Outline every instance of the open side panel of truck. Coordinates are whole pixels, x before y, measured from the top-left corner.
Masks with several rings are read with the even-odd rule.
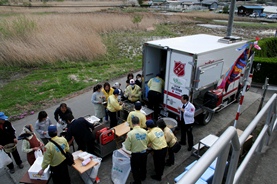
[[[173,113],[178,114],[179,114],[177,108],[182,106],[180,99],[182,94],[190,94],[191,84],[193,61],[193,55],[188,54],[174,50],[169,49],[167,53],[166,72],[166,77],[164,93],[164,97],[163,101],[165,109]]]

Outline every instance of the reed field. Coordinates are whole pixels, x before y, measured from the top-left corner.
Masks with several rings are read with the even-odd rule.
[[[201,33],[207,33],[224,36],[226,31],[218,29],[213,30],[195,25],[199,23],[214,23],[212,19],[228,20],[228,15],[205,12],[162,13],[154,9],[140,8],[101,7],[99,6],[109,4],[117,6],[121,5],[124,1],[77,1],[51,2],[43,3],[35,0],[30,7],[0,6],[0,111],[3,111],[14,119],[22,118],[30,112],[42,110],[52,104],[56,104],[66,99],[92,89],[92,85],[120,76],[124,76],[128,73],[140,70],[142,65],[142,44],[147,40]],[[242,32],[238,26],[238,33],[254,38],[254,36],[247,33],[247,25]],[[18,4],[23,3],[18,1],[11,4]],[[246,18],[239,18],[240,22]],[[99,7],[90,7],[95,4]]]

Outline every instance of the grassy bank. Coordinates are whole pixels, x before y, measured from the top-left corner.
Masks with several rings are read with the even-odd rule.
[[[23,13],[9,14],[5,13],[0,22],[0,94],[1,100],[0,111],[4,111],[7,115],[11,116],[15,119],[20,118],[22,114],[40,110],[45,108],[52,104],[58,103],[65,99],[91,89],[93,85],[120,76],[124,76],[128,73],[141,69],[142,63],[142,45],[145,41],[168,37],[201,33],[211,33],[223,36],[225,35],[225,30],[213,30],[195,25],[198,23],[211,23],[213,19],[217,18],[222,20],[227,19],[227,15],[219,15],[208,12],[195,12],[180,14],[166,14],[146,12],[135,12],[131,10],[112,9],[104,12],[75,13],[61,12],[49,14],[50,13],[33,13],[21,14]],[[142,21],[138,21],[140,17]],[[251,28],[247,31],[251,32]]]

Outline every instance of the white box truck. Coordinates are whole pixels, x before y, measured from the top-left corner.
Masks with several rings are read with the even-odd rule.
[[[253,62],[253,51],[248,42],[236,37],[224,38],[217,36],[202,34],[187,36],[177,37],[146,42],[143,46],[143,68],[142,72],[143,80],[142,88],[143,92],[143,99],[147,102],[147,96],[148,90],[147,82],[158,74],[161,74],[165,82],[163,93],[163,101],[160,114],[163,116],[169,116],[175,118],[179,117],[178,107],[181,107],[181,95],[186,94],[190,96],[190,101],[195,105],[196,109],[195,115],[201,123],[206,124],[211,120],[213,113],[222,109],[233,102],[239,100],[242,88],[242,77],[248,63]]]

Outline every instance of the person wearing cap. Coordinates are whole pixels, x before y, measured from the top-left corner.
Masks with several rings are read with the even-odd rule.
[[[125,147],[128,151],[132,152],[130,161],[131,163],[131,168],[134,180],[133,184],[141,184],[141,180],[142,181],[146,179],[146,172],[147,154],[146,149],[147,151],[148,139],[147,132],[145,129],[141,128],[139,122],[140,124],[138,117],[133,116],[131,120],[132,120],[133,128],[134,129],[129,132],[128,131],[127,137],[124,143],[123,143]]]
[[[113,95],[114,89],[112,88],[111,87],[109,83],[107,82],[105,82],[103,86],[102,91],[105,97],[105,100],[107,103],[109,96]],[[106,107],[105,109],[105,122],[109,121],[108,120],[108,111]]]
[[[69,184],[71,183],[67,165],[66,158],[61,152],[59,148],[52,142],[49,141],[45,146],[45,151],[43,157],[43,161],[41,165],[42,169],[38,172],[38,175],[42,175],[45,169],[50,165],[51,176],[54,184]],[[68,152],[69,150],[69,146],[66,139],[63,137],[58,137],[57,134],[57,126],[53,125],[52,125],[48,127],[48,133],[51,138],[51,140],[55,142],[62,148],[64,152]]]
[[[189,96],[187,95],[182,95],[181,97],[182,107],[178,107],[178,109],[181,115],[181,140],[179,143],[182,145],[186,145],[186,135],[188,139],[188,151],[191,151],[193,146],[193,136],[192,131],[194,120],[194,118],[195,108],[193,104],[189,102]]]
[[[66,117],[66,118],[68,125],[67,133],[66,138],[68,142],[71,142],[73,140],[73,136],[78,146],[78,150],[86,151],[89,153],[93,153],[94,143],[94,138],[92,132],[93,129],[94,131],[94,126],[93,124],[88,122],[85,118],[81,117],[77,119],[74,119],[74,117],[72,114],[68,114]]]
[[[105,108],[103,104],[104,100],[105,102],[105,97],[102,91],[101,92],[102,86],[101,84],[98,84],[94,87],[92,97],[91,96],[91,101],[94,107],[95,116],[101,120],[99,121],[104,121],[105,113]]]
[[[128,114],[127,121],[130,127],[133,128],[132,119],[134,117],[138,117],[140,126],[141,128],[145,128],[146,130],[146,118],[145,114],[140,111],[142,107],[140,100],[139,102],[138,100],[135,104],[135,111],[132,111]]]
[[[147,95],[148,101],[148,107],[153,110],[154,110],[154,117],[157,121],[160,112],[159,107],[159,106],[162,101],[162,91],[164,87],[164,81],[161,77],[161,74],[157,74],[156,77],[152,78],[148,81],[147,85],[149,89],[149,91]]]
[[[39,134],[40,138],[44,144],[47,144],[49,138],[50,138],[47,131],[48,131],[48,128],[51,124],[52,126],[52,123],[50,119],[45,111],[40,111],[38,114],[38,118],[35,124],[35,129],[38,134]]]
[[[121,85],[121,83],[117,82],[113,85],[113,89],[118,89],[119,90],[118,101],[121,101],[122,97],[122,90],[120,89]]]
[[[156,126],[153,120],[147,120],[146,123],[148,130],[149,146],[152,148],[153,152],[153,157],[155,172],[156,174],[151,176],[152,179],[156,180],[161,181],[162,176],[163,174],[165,163],[165,159],[167,151],[167,145],[164,133],[161,128],[156,127]]]
[[[175,135],[173,133],[170,128],[168,128],[166,124],[162,118],[157,121],[157,126],[163,130],[164,134],[168,147],[168,154],[169,158],[166,161],[165,165],[168,166],[174,165],[175,158],[174,157],[174,150],[176,153],[176,151],[178,152],[181,147],[177,141],[177,139]]]
[[[131,79],[130,82],[130,84],[126,89],[124,93],[124,97],[127,98],[128,98],[128,99],[131,103],[135,103],[136,101],[140,100],[141,94],[141,88],[139,86],[135,84],[135,80],[133,79]]]
[[[18,140],[16,138],[15,134],[15,130],[12,125],[8,120],[8,116],[7,116],[2,112],[0,112],[0,150],[3,150],[5,145],[12,143],[17,144]],[[25,166],[22,163],[22,161],[19,154],[17,150],[17,148],[15,148],[15,150],[10,153],[6,153],[11,157],[11,153],[12,154],[15,161],[19,168],[21,169]],[[8,167],[10,172],[12,175],[15,171],[13,162],[12,162],[6,166]]]
[[[31,167],[35,161],[36,160],[35,155],[35,151],[39,150],[43,151],[42,148],[44,145],[36,136],[34,132],[33,126],[30,124],[25,126],[24,126],[22,131],[18,138],[18,140],[22,140],[22,152],[27,153],[27,160]]]
[[[123,103],[122,102],[118,102],[119,89],[115,89],[113,93],[113,95],[109,96],[107,106],[108,113],[110,118],[110,128],[115,127],[113,126],[117,126],[117,112],[121,110],[122,110],[123,106]]]

